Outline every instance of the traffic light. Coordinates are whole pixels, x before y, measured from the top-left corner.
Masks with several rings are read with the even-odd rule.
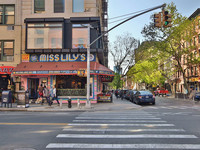
[[[163,11],[165,10],[162,11],[163,15],[163,27],[165,28],[173,26],[171,25],[172,19],[171,18],[171,14],[168,13],[168,11]]]
[[[160,28],[162,26],[161,21],[161,13],[157,13],[159,14],[154,14],[154,27],[156,27]]]

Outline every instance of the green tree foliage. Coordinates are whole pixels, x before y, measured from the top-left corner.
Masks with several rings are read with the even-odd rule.
[[[157,54],[158,69],[162,75],[164,77],[169,80],[171,79],[173,74],[175,74],[175,72],[179,71],[183,77],[184,81],[184,85],[187,90],[189,88],[188,87],[185,74],[187,69],[191,67],[191,66],[199,63],[199,57],[198,59],[195,55],[194,57],[194,51],[196,47],[193,40],[193,37],[198,35],[195,31],[194,24],[195,24],[194,20],[190,20],[185,17],[184,17],[179,13],[178,12],[174,3],[170,3],[166,8],[171,15],[172,13],[172,27],[170,28],[154,28],[153,25],[153,19],[150,24],[145,26],[142,32],[142,33],[150,45],[154,48],[158,55]],[[182,62],[185,57],[186,59],[185,64],[184,66]]]
[[[115,73],[115,76],[111,84],[110,82],[109,85],[112,89],[118,89],[122,87],[122,83],[120,75],[121,74]]]

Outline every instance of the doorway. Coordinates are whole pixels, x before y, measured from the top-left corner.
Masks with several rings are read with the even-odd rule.
[[[29,98],[32,99],[37,99],[38,97],[38,92],[37,92],[39,84],[39,79],[37,78],[32,78],[28,79],[28,84]]]

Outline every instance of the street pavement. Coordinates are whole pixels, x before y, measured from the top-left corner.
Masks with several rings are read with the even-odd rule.
[[[17,107],[17,104],[12,104],[12,108],[10,108],[0,107],[0,111],[23,111],[48,112],[57,112],[74,111],[93,111],[118,110],[126,109],[128,110],[140,108],[141,106],[131,103],[130,101],[118,99],[114,96],[113,97],[113,103],[103,103],[91,104],[91,108],[87,108],[84,103],[80,104],[80,106],[79,106],[76,104],[72,104],[72,107],[70,108],[68,108],[68,104],[64,103],[59,105],[56,103],[55,102],[52,106],[48,106],[48,104],[47,103],[42,105],[40,104],[29,104],[29,107],[27,108],[21,107]]]

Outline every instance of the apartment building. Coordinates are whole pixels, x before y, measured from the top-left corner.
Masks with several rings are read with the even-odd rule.
[[[54,84],[57,89],[58,96],[64,100],[67,100],[69,96],[74,100],[80,99],[84,103],[86,99],[86,90],[87,84],[86,80],[87,64],[87,45],[89,40],[90,43],[107,30],[107,0],[18,0],[21,6],[21,17],[19,20],[21,24],[21,43],[22,41],[21,50],[21,63],[14,69],[13,74],[16,81],[20,81],[19,88],[20,89],[29,91],[30,98],[36,99],[38,95],[37,91],[39,85],[46,86],[51,89]],[[90,98],[93,103],[97,103],[97,94],[101,92],[104,87],[104,83],[112,81],[114,74],[111,70],[106,67],[108,61],[107,55],[108,51],[107,46],[107,34],[101,39],[90,46],[90,91]]]
[[[0,88],[1,90],[5,90],[10,89],[10,88],[12,84],[12,79],[11,74],[14,68],[20,63],[21,59],[21,38],[22,40],[21,33],[21,8],[20,1],[18,0],[0,0]]]
[[[196,58],[200,57],[200,8],[198,8],[188,19],[192,20],[193,18],[194,22],[194,28],[196,33],[195,33],[189,43],[188,41],[184,43],[184,47],[188,48],[191,52],[191,54],[192,56],[183,55],[181,61],[182,59],[181,63],[185,71],[186,79],[187,77],[187,82],[189,87],[192,88],[197,91],[200,91],[200,64],[193,64],[187,63],[188,61],[188,56],[189,58],[191,57]],[[186,91],[184,87],[184,81],[183,76],[180,71],[177,71],[175,75],[175,81],[174,88],[176,92],[181,93],[185,93],[186,95]]]

